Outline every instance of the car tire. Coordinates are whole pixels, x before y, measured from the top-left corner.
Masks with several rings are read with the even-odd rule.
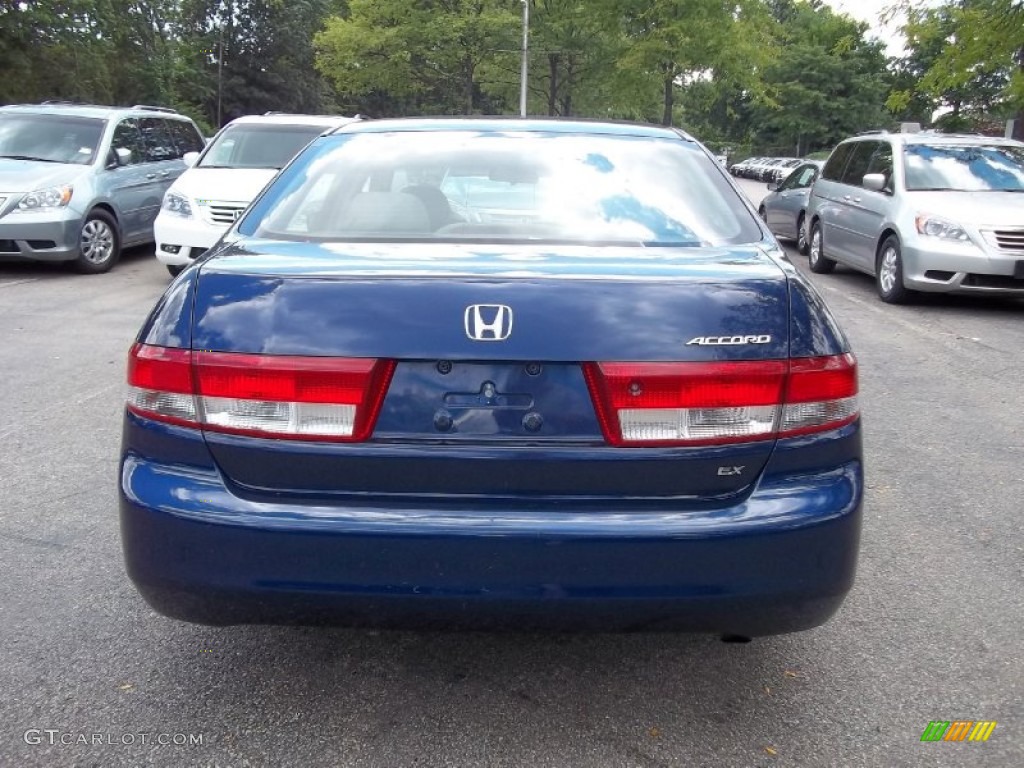
[[[175,277],[183,271],[185,267],[182,265],[165,265],[171,277]]]
[[[834,260],[827,258],[824,254],[824,242],[820,222],[816,222],[812,225],[810,241],[808,249],[808,262],[810,270],[817,274],[826,274],[830,273],[835,269],[836,263]]]
[[[913,293],[904,286],[904,275],[900,242],[896,235],[890,235],[882,243],[877,255],[875,274],[877,291],[882,301],[892,304],[899,304],[907,302]]]
[[[120,258],[121,244],[117,224],[113,217],[104,210],[98,209],[89,213],[82,226],[79,237],[79,251],[74,263],[76,270],[85,274],[97,274],[109,271]]]
[[[809,252],[809,248],[806,217],[802,211],[798,216],[797,225],[797,231],[796,246],[799,253],[806,256]]]

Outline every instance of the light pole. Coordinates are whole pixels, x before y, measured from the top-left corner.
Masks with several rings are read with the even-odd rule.
[[[525,117],[527,113],[527,92],[528,70],[529,23],[529,0],[521,0],[523,9],[522,53],[521,70],[520,111],[520,116]]]
[[[217,131],[222,127],[222,97],[223,53],[223,28],[220,29],[220,37],[218,45],[218,59],[217,82]]]

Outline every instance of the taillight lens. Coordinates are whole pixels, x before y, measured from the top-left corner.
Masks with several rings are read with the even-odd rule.
[[[851,422],[858,416],[859,410],[857,399],[858,386],[856,362],[852,354],[837,356],[791,359],[783,411],[779,428],[779,436],[790,436],[835,428]]]
[[[137,344],[131,350],[128,369],[128,407],[135,412],[148,417],[168,422],[193,426],[197,421],[197,411],[191,367],[191,351]]]
[[[747,361],[640,363],[586,363],[583,370],[607,441],[618,446],[662,445],[709,445],[769,439],[837,428],[857,417],[857,387],[856,364],[852,354],[785,361]]]
[[[137,344],[132,350],[129,368],[129,408],[146,417],[223,432],[290,439],[361,441],[370,437],[394,369],[394,361],[357,358],[328,358],[293,356],[272,356],[168,349]]]

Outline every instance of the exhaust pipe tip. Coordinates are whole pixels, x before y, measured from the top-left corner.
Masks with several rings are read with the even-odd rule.
[[[750,642],[752,638],[750,636],[734,634],[723,634],[720,638],[721,642],[731,644],[745,644]]]

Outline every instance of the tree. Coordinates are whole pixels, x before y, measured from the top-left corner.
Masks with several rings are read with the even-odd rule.
[[[886,104],[897,114],[908,111],[925,112],[922,122],[930,122],[932,112],[941,107],[949,108],[954,119],[960,117],[961,113],[986,113],[1000,102],[1009,79],[1006,67],[980,61],[971,67],[966,77],[951,78],[941,71],[947,66],[942,62],[948,55],[948,50],[962,32],[960,15],[956,7],[948,6],[908,8],[907,20],[903,27],[908,53],[895,66],[897,77],[902,77],[902,87],[894,89]]]
[[[528,108],[529,113],[545,113],[550,116],[593,115],[606,114],[613,98],[610,80],[617,52],[623,43],[619,28],[607,15],[595,12],[594,0],[530,0]],[[512,106],[519,102],[521,53],[517,45],[483,62],[481,78],[484,90],[498,102]]]
[[[906,6],[907,21],[904,27],[911,50],[910,58],[916,57],[921,72],[916,88],[905,91],[900,95],[924,93],[951,108],[956,116],[963,109],[978,112],[998,112],[1016,116],[1016,137],[1024,140],[1024,4],[1017,0],[953,0],[935,8],[911,4]]]
[[[866,39],[867,25],[832,11],[817,0],[805,3],[775,0],[775,12],[783,15],[786,23],[779,27],[781,53],[763,73],[766,95],[752,113],[760,125],[761,140],[769,145],[793,147],[795,153],[800,156],[810,149],[827,147],[856,131],[881,127],[889,121],[883,107],[887,89],[886,59],[880,42]]]
[[[214,120],[220,112],[221,122],[240,115],[267,111],[308,112],[330,111],[336,106],[327,82],[314,69],[313,37],[328,16],[343,9],[345,4],[334,0],[182,0],[180,9],[177,94],[183,102],[200,106]]]
[[[45,99],[84,99],[97,98],[107,100],[111,97],[108,68],[110,47],[102,34],[105,19],[90,0],[67,0],[57,3],[34,0],[1,0],[0,5],[0,70],[5,74],[0,80],[0,101],[9,102]]]
[[[677,91],[681,125],[707,143],[720,147],[749,144],[759,127],[752,119],[752,106],[772,103],[766,89],[764,73],[780,55],[779,26],[773,18],[769,6],[759,0],[736,3],[726,55],[717,57],[712,67],[687,78]]]
[[[618,103],[636,116],[652,117],[648,111],[652,103],[660,104],[661,122],[665,125],[673,125],[677,90],[690,79],[710,70],[731,54],[732,33],[735,29],[733,5],[716,0],[605,0],[600,7],[604,13],[617,17],[626,42],[618,56],[616,74]]]
[[[392,102],[377,100],[389,112],[424,111],[473,114],[480,100],[481,67],[499,55],[515,48],[519,26],[515,3],[498,0],[351,0],[348,16],[329,18],[325,29],[315,37],[316,68],[333,82],[338,91],[364,101],[383,93],[394,97]]]

